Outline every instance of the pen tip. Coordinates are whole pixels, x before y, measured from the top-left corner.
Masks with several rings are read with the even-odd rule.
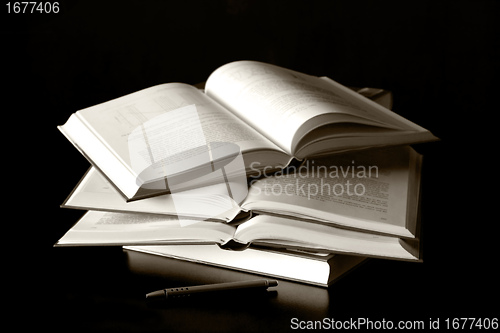
[[[146,294],[146,300],[149,301],[154,301],[165,300],[165,294],[164,290],[159,290],[157,291],[156,291]]]
[[[278,281],[276,280],[269,280],[268,282],[268,286],[270,287],[274,287],[278,285]]]

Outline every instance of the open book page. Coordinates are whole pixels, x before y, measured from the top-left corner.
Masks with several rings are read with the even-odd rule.
[[[64,203],[62,207],[92,210],[99,210],[119,212],[130,212],[171,215],[182,217],[215,221],[230,222],[241,212],[238,203],[228,196],[226,184],[217,184],[172,194],[167,194],[127,203],[112,185],[93,166],[85,175]],[[244,184],[235,183],[230,185],[234,192],[246,192],[246,188],[239,190],[233,188]]]
[[[361,94],[350,89],[327,77],[321,77],[318,83],[326,89],[332,89],[345,100],[363,110],[370,110],[370,116],[383,123],[390,124],[402,130],[413,131],[427,132],[427,130],[420,126],[400,116],[384,106],[384,101],[376,101],[369,98],[360,98],[359,95]],[[388,104],[392,104],[391,100]]]
[[[421,163],[414,156],[416,152],[408,146],[372,150],[368,150],[333,156],[322,160],[307,160],[291,174],[277,174],[253,182],[248,196],[241,206],[256,212],[294,217],[344,227],[410,238],[415,237],[417,212],[415,205],[410,205],[413,210],[409,211],[409,185],[414,177],[418,177],[410,163]]]
[[[279,217],[264,215],[260,215],[254,217],[249,221],[239,226],[235,234],[234,238],[241,242],[251,242],[256,245],[271,246],[287,248],[295,248],[314,249],[322,251],[349,254],[353,254],[371,257],[376,257],[415,261],[420,259],[413,255],[404,248],[400,243],[399,238],[378,235],[342,229],[324,225],[305,222],[297,220]]]
[[[225,65],[216,70],[209,78],[206,85],[206,93],[211,97],[256,128],[291,155],[296,156],[296,151],[299,143],[304,136],[312,130],[327,124],[336,124],[335,130],[338,136],[352,136],[357,133],[343,127],[339,124],[355,124],[362,125],[360,135],[373,134],[377,135],[413,129],[404,122],[395,120],[387,113],[381,112],[371,104],[361,103],[354,103],[353,95],[347,94],[325,80],[272,65],[251,61],[240,61]],[[381,134],[380,129],[386,129]],[[333,132],[331,127],[328,132]],[[375,129],[375,133],[370,132]]]
[[[151,245],[176,243],[203,244],[224,243],[232,238],[235,228],[226,224],[215,222],[207,222],[192,220],[180,220],[174,217],[149,214],[139,214],[93,211],[89,211],[59,240],[56,246],[104,245]]]
[[[135,174],[140,173],[131,166],[137,160],[137,156],[131,156],[131,150],[143,144],[143,151],[133,152],[138,154],[148,163],[154,163],[165,156],[165,149],[181,152],[188,141],[192,140],[201,125],[202,137],[198,141],[206,143],[215,142],[228,142],[237,144],[242,152],[257,150],[265,150],[280,151],[280,149],[259,133],[209,98],[199,90],[189,85],[177,83],[171,83],[151,87],[111,101],[78,111],[77,116],[108,149],[114,155]],[[185,119],[186,112],[173,112],[177,109],[194,105],[197,115],[196,121]],[[141,142],[135,145],[134,138],[142,133],[148,129],[147,139],[144,145],[144,136],[140,136]],[[146,123],[152,124],[151,128],[147,129],[143,128]]]

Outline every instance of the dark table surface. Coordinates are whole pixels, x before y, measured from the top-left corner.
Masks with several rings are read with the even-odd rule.
[[[472,273],[474,263],[451,259],[435,262],[432,255],[430,262],[416,263],[371,259],[328,288],[324,288],[278,279],[279,284],[273,293],[217,298],[193,302],[152,305],[145,302],[145,294],[158,289],[261,278],[256,275],[129,251],[125,252],[119,247],[99,248],[52,248],[52,264],[39,274],[48,278],[42,288],[48,288],[27,295],[40,306],[33,307],[42,315],[36,322],[37,326],[61,331],[174,332],[214,331],[219,332],[252,331],[266,332],[287,331],[321,322],[324,328],[329,328],[342,322],[352,328],[388,327],[402,324],[427,328],[438,319],[442,329],[446,324],[446,319],[459,317],[492,318],[498,315],[496,301],[487,300],[498,293],[493,281],[493,271],[484,267],[477,267],[478,273]]]

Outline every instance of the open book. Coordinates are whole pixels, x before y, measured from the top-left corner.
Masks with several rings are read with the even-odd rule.
[[[237,202],[229,196],[226,184],[218,184],[180,192],[175,194],[168,194],[127,203],[94,167],[89,170],[62,205],[62,207],[80,209],[169,215],[182,218],[229,223],[240,222],[254,214],[261,214],[285,217],[344,228],[411,239],[418,236],[418,218],[422,156],[408,146],[398,146],[339,154],[320,159],[307,160],[292,173],[274,174],[264,178],[257,178],[252,181],[246,197]],[[230,184],[233,189],[239,184]]]
[[[186,84],[172,83],[155,86],[74,113],[59,129],[117,189],[129,201],[171,192],[172,185],[182,184],[184,180],[201,178],[190,187],[210,183],[210,177],[201,179],[213,170],[222,168],[240,153],[243,161],[240,172],[247,176],[258,174],[265,168],[269,171],[282,169],[294,161],[348,150],[379,146],[408,144],[436,140],[430,132],[374,102],[326,77],[315,77],[268,64],[252,61],[239,61],[224,65],[213,72],[207,80],[205,92]]]
[[[192,191],[185,191],[175,195],[169,194],[127,203],[94,168],[89,171],[64,203],[62,207],[86,209],[90,210],[61,239],[56,245],[158,245],[175,243],[186,244],[194,243],[199,244],[214,243],[246,246],[252,244],[291,248],[295,247],[323,251],[412,260],[418,260],[419,210],[421,156],[407,145],[360,152],[352,152],[322,159],[309,160],[293,173],[272,176],[255,180],[250,187],[247,197],[239,203],[224,194],[225,186],[211,186]]]
[[[252,244],[259,246],[307,250],[320,252],[359,255],[366,257],[388,258],[398,260],[419,261],[418,241],[408,240],[341,229],[333,227],[284,218],[265,215],[258,215],[247,221],[237,226],[216,222],[179,220],[174,217],[144,214],[122,213],[95,211],[88,211],[54,246],[151,245],[160,245],[217,244],[232,249],[243,249]]]

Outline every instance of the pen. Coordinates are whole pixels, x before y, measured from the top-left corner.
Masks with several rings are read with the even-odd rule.
[[[269,287],[273,287],[278,285],[277,280],[253,280],[249,281],[244,281],[214,284],[193,286],[176,288],[171,288],[159,290],[146,294],[146,301],[154,301],[176,299],[182,298],[184,299],[203,295],[205,296],[216,295],[222,293],[234,291],[242,291],[265,290]]]

